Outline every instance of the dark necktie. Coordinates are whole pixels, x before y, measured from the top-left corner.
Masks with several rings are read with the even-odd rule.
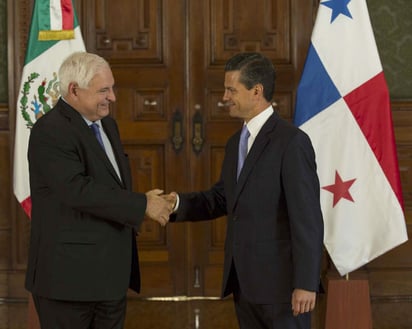
[[[241,171],[246,157],[247,156],[248,146],[248,139],[250,135],[246,125],[243,125],[242,132],[241,130],[239,145],[238,160],[237,177],[239,177]]]
[[[103,150],[105,150],[104,144],[102,138],[100,131],[100,128],[98,124],[94,123],[93,122],[90,126],[90,127],[93,131],[97,139],[101,146],[102,146]]]

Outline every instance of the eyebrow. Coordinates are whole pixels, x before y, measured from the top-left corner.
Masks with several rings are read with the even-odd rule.
[[[103,87],[97,90],[99,92],[106,92],[112,89],[113,90],[115,89],[114,85],[113,87]]]

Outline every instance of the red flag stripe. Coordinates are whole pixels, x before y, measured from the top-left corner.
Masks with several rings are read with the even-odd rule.
[[[62,29],[65,30],[73,30],[74,28],[74,12],[71,0],[61,0],[62,18]]]
[[[31,212],[32,206],[31,197],[29,196],[21,202],[21,205],[27,216],[31,219]]]
[[[346,102],[364,135],[375,155],[393,190],[400,204],[403,209],[403,199],[397,159],[395,141],[392,122],[392,118],[390,106],[389,95],[383,72],[382,72],[363,84],[344,97]]]

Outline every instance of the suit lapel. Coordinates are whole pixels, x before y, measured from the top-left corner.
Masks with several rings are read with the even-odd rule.
[[[81,140],[91,148],[91,149],[102,162],[106,167],[114,178],[118,181],[119,185],[124,186],[120,180],[104,150],[102,148],[93,132],[87,125],[87,124],[80,114],[64,101],[60,99],[59,101],[61,104],[61,111],[62,115],[66,117],[71,123],[76,132],[80,135]],[[105,129],[106,135],[111,136],[110,129]],[[114,150],[116,158],[118,158],[118,154]],[[109,137],[109,138],[112,143],[113,138]]]
[[[270,133],[274,130],[276,125],[278,121],[278,116],[275,111],[268,119],[262,127],[257,136],[246,158],[241,172],[235,188],[234,207],[236,206],[236,202],[244,186],[256,163],[259,159],[261,155],[270,141]],[[236,183],[236,170],[234,170],[234,180]]]
[[[123,182],[120,181],[112,166],[113,171],[120,184],[126,187],[127,189],[131,189],[131,179],[128,174],[129,172],[128,167],[128,163],[126,163],[124,155],[123,148],[120,141],[120,137],[115,126],[113,125],[113,121],[110,121],[110,125],[108,119],[104,118],[106,119],[102,119],[102,124],[106,134],[109,139],[112,146],[113,151]]]

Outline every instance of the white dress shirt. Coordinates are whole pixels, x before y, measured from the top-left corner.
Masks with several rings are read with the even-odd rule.
[[[253,144],[255,139],[262,127],[268,119],[273,113],[273,108],[271,104],[270,106],[260,113],[254,117],[247,123],[247,127],[250,134],[248,141],[248,153],[251,148]]]

